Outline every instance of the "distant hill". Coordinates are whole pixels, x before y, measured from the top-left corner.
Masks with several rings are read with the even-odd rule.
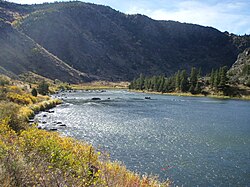
[[[10,21],[19,32],[23,33],[52,54],[56,56],[71,67],[79,71],[89,75],[90,79],[98,79],[115,81],[122,80],[131,80],[136,77],[141,73],[148,75],[171,75],[179,69],[189,69],[193,66],[202,68],[203,73],[207,73],[213,68],[217,68],[225,65],[229,67],[235,62],[239,53],[243,51],[246,47],[250,47],[250,36],[238,36],[227,33],[223,33],[213,28],[190,24],[181,23],[172,21],[157,21],[142,15],[127,15],[114,10],[110,7],[80,2],[57,3],[37,5],[19,5],[12,3],[0,2],[2,9],[0,15],[5,22]]]

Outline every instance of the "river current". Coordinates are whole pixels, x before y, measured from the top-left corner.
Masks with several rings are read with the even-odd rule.
[[[62,122],[67,127],[57,127],[59,132],[67,136],[86,141],[94,145],[98,149],[105,152],[109,152],[112,160],[118,160],[124,163],[128,169],[137,172],[158,175],[161,181],[168,178],[173,181],[173,186],[250,186],[250,102],[237,100],[223,100],[207,98],[193,97],[182,97],[136,93],[118,90],[108,90],[104,92],[98,91],[79,91],[71,93],[65,93],[57,95],[64,98],[64,104],[54,108],[55,112],[47,115],[45,120],[51,124],[56,121]],[[92,98],[99,98],[102,100],[92,100]],[[39,114],[38,117],[42,118],[43,114]]]

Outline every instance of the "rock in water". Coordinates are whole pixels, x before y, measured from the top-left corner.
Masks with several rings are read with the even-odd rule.
[[[95,97],[90,100],[96,100],[94,101],[100,100],[102,99],[98,98]]]

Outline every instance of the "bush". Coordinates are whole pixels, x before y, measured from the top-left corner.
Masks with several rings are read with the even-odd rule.
[[[6,97],[7,97],[8,100],[15,103],[22,105],[26,105],[31,104],[33,103],[29,96],[30,95],[21,95],[16,93],[10,92],[9,92]]]
[[[39,94],[43,95],[47,95],[49,92],[49,84],[43,80],[38,86],[37,90]]]
[[[20,106],[14,103],[8,102],[1,102],[0,105],[0,121],[1,121],[5,120],[11,128],[12,129],[15,131],[19,131],[25,129],[26,126],[24,122],[21,118],[19,114],[20,108]]]
[[[11,84],[10,83],[10,78],[6,77],[8,76],[0,75],[0,86],[3,86]]]

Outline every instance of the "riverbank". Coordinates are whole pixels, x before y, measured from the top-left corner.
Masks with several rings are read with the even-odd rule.
[[[127,89],[129,84],[129,82],[115,82],[101,81],[97,81],[95,82],[88,83],[73,85],[71,85],[71,88],[75,90],[103,90],[108,89],[106,90],[113,89]]]
[[[160,182],[157,177],[141,176],[137,173],[132,172],[126,169],[124,165],[118,162],[111,162],[108,155],[96,151],[94,147],[86,142],[78,141],[72,138],[66,137],[62,137],[58,132],[49,132],[45,130],[39,130],[35,125],[31,126],[28,123],[29,119],[37,113],[51,108],[62,102],[57,99],[52,99],[46,96],[32,96],[29,92],[26,85],[22,85],[22,87],[11,85],[0,86],[0,178],[0,183],[7,187],[16,186],[107,186],[136,186],[134,187],[149,186],[155,187],[162,186],[170,186],[170,181]]]
[[[250,95],[244,96],[244,95],[241,97],[233,97],[221,95],[214,95],[210,94],[206,95],[200,94],[196,94],[176,92],[164,93],[159,92],[155,92],[143,90],[129,90],[130,92],[145,93],[151,94],[164,95],[176,96],[191,97],[207,97],[217,99],[228,99],[245,100],[250,100]]]

